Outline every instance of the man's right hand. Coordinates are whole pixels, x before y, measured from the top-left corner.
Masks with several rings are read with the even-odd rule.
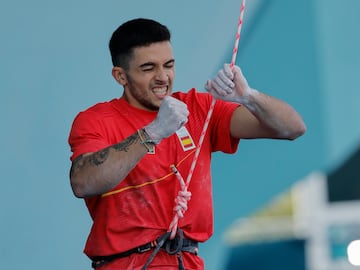
[[[154,121],[144,128],[146,132],[153,141],[156,144],[160,143],[161,140],[170,136],[187,123],[188,119],[189,112],[186,104],[179,100],[170,96],[166,96],[163,100],[159,109],[157,116]]]

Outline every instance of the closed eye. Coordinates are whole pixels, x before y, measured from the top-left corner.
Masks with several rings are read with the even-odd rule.
[[[152,63],[145,63],[140,66],[140,67],[142,71],[151,71],[153,70],[155,65]]]
[[[172,59],[170,60],[164,64],[164,67],[169,68],[173,68],[175,63],[175,61],[176,60]]]
[[[140,64],[140,69],[145,72],[152,71],[155,69],[156,65],[155,63],[151,62],[147,62],[141,65]],[[175,68],[174,67],[175,61],[176,60],[172,59],[163,64],[163,67],[169,69]]]

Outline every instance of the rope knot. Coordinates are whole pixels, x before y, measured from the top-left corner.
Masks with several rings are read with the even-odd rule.
[[[173,209],[176,214],[181,218],[185,215],[184,214],[188,208],[187,204],[188,202],[191,198],[191,192],[189,191],[185,188],[184,190],[180,190],[178,193],[178,195],[175,199],[175,203],[176,203],[175,207]]]

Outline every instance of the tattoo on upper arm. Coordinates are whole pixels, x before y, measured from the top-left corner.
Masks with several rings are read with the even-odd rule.
[[[94,155],[89,156],[89,162],[97,166],[102,164],[107,158],[109,154],[109,149],[110,149],[109,147],[92,154]]]
[[[75,171],[84,166],[84,161],[83,156],[85,155],[81,155],[77,157],[72,163],[70,170],[70,178],[72,177]]]
[[[123,141],[119,143],[114,145],[113,148],[117,151],[122,151],[127,152],[129,150],[129,146],[135,143],[140,140],[140,139],[137,133],[135,133],[131,135]]]
[[[77,170],[85,166],[86,164],[87,163],[91,165],[99,166],[100,165],[106,161],[109,155],[110,149],[112,148],[116,151],[121,151],[128,152],[129,150],[129,146],[135,143],[140,140],[140,139],[137,133],[135,133],[127,138],[123,141],[114,145],[101,150],[88,156],[81,155],[74,160],[71,167],[70,172],[70,176]]]

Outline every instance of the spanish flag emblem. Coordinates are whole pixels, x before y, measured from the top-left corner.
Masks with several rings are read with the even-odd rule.
[[[183,127],[179,129],[176,133],[178,137],[180,143],[184,151],[187,151],[192,149],[195,148],[195,144],[190,134],[184,125]]]

